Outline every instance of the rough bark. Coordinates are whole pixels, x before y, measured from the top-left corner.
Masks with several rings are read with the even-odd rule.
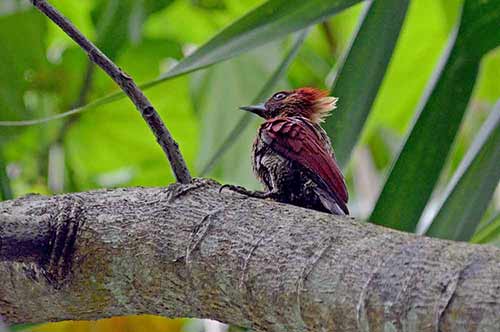
[[[201,317],[253,328],[260,331],[500,331],[500,250],[494,247],[439,240],[398,232],[370,224],[264,200],[246,198],[231,192],[218,193],[219,185],[209,180],[197,180],[189,185],[174,184],[168,188],[135,188],[98,191],[49,197],[36,195],[0,203],[0,314],[10,323],[42,322],[70,319],[96,319],[110,316],[149,313],[172,317]]]

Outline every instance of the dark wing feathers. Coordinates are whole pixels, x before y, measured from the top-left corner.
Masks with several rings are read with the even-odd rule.
[[[296,162],[311,172],[314,182],[325,190],[335,201],[344,212],[349,213],[346,204],[348,200],[348,194],[343,176],[332,155],[325,149],[324,144],[321,140],[321,135],[308,120],[297,117],[290,117],[284,118],[280,117],[266,121],[260,128],[259,135],[263,141],[279,154]]]

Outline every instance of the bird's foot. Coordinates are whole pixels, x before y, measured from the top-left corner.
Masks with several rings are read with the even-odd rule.
[[[264,199],[269,198],[274,198],[276,195],[276,193],[271,191],[268,192],[258,191],[249,190],[241,186],[225,184],[220,187],[219,192],[220,193],[221,193],[223,189],[228,189],[246,196],[251,197]]]

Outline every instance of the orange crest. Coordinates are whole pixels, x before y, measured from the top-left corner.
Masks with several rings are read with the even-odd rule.
[[[309,87],[305,87],[294,90],[300,98],[307,104],[312,105],[304,110],[304,116],[311,120],[312,122],[317,123],[324,122],[325,118],[329,116],[332,110],[337,107],[338,98],[329,96],[329,91],[325,90],[321,90]]]

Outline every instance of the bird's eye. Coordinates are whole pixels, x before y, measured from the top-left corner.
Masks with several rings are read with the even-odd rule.
[[[278,101],[283,99],[287,96],[286,93],[282,92],[278,92],[280,93],[276,93],[273,97],[273,100]]]

